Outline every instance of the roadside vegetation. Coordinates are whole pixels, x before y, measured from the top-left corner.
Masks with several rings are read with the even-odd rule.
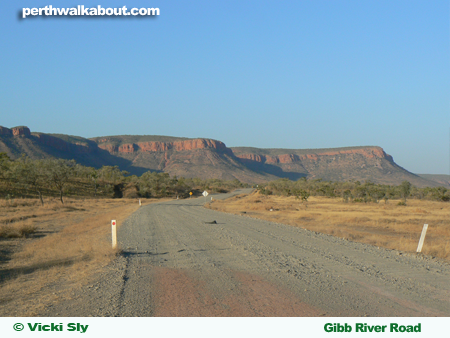
[[[387,204],[392,200],[396,200],[396,203],[403,206],[407,204],[407,199],[413,199],[439,201],[446,202],[450,202],[450,190],[444,187],[434,187],[418,188],[411,185],[408,181],[404,181],[397,186],[378,184],[368,181],[362,183],[358,181],[339,182],[325,181],[318,179],[307,180],[303,178],[296,181],[291,181],[287,179],[281,179],[264,184],[260,184],[257,188],[262,195],[292,196],[303,199],[301,200],[307,203],[309,196],[321,196],[335,198],[340,198],[343,202],[364,203],[377,203],[382,202]]]
[[[85,167],[69,160],[58,159],[33,160],[25,156],[13,161],[4,153],[0,153],[0,316],[36,316],[51,304],[68,298],[72,289],[87,283],[94,274],[116,257],[120,249],[114,250],[111,246],[111,220],[115,218],[120,226],[125,219],[139,208],[138,198],[143,205],[168,199],[189,197],[190,191],[195,196],[200,196],[204,189],[210,192],[226,192],[242,185],[239,181],[206,180],[171,177],[167,173],[148,172],[139,177],[130,175],[117,167],[107,166],[100,168]]]
[[[111,219],[116,219],[119,226],[125,219],[139,208],[139,204],[133,199],[86,199],[66,197],[63,205],[58,197],[46,198],[44,207],[38,199],[15,199],[11,201],[0,200],[0,225],[15,234],[23,229],[34,229],[22,237],[14,235],[0,238],[0,316],[36,316],[54,302],[69,298],[71,289],[88,283],[92,276],[116,257],[119,251],[111,248]],[[144,205],[158,200],[143,200]]]
[[[257,191],[249,196],[239,196],[223,201],[216,201],[210,205],[211,209],[259,218],[304,228],[310,230],[381,247],[410,252],[416,251],[422,228],[425,223],[429,225],[422,253],[433,256],[450,260],[450,217],[449,212],[450,190],[444,187],[416,188],[406,181],[397,186],[377,184],[369,181],[362,183],[358,181],[342,182],[324,181],[320,179],[307,180],[303,178],[296,181],[281,179],[257,186]]]
[[[130,199],[145,198],[188,198],[191,191],[194,196],[200,196],[205,189],[211,192],[227,192],[243,185],[238,180],[230,181],[224,181],[216,179],[203,180],[195,178],[171,177],[166,173],[148,171],[141,176],[130,176],[128,172],[122,171],[116,166],[104,166],[98,169],[79,165],[74,160],[54,159],[33,160],[24,156],[16,160],[12,160],[4,153],[0,153],[0,196],[4,207],[13,207],[39,204],[43,207],[57,198],[60,203],[64,205],[67,197],[76,198],[126,198]],[[13,238],[29,236],[38,229],[38,225],[27,222],[18,222],[35,216],[17,213],[10,217],[1,212],[0,217],[0,238]]]
[[[210,209],[246,216],[253,217],[290,225],[310,230],[380,247],[415,253],[417,248],[423,225],[429,225],[422,252],[423,254],[450,260],[450,232],[449,203],[432,197],[413,198],[409,195],[403,195],[399,187],[391,187],[391,191],[397,191],[395,196],[390,194],[390,198],[380,203],[371,198],[364,202],[359,201],[365,197],[354,196],[349,198],[324,196],[322,192],[313,196],[299,192],[298,194],[275,193],[276,191],[263,187],[259,190],[249,195],[241,195],[225,200],[217,200],[208,205]],[[269,182],[268,187],[274,187]],[[355,185],[356,190],[360,185]],[[311,188],[312,193],[316,192]]]
[[[0,196],[7,200],[12,200],[16,198],[38,198],[42,206],[45,204],[45,198],[57,196],[62,204],[66,196],[74,197],[115,198],[158,198],[173,197],[186,198],[192,191],[195,197],[205,190],[212,192],[226,192],[245,185],[237,180],[229,181],[224,181],[217,179],[210,179],[204,180],[196,178],[170,177],[168,173],[148,171],[139,177],[120,170],[118,166],[104,166],[98,169],[77,164],[74,160],[50,159],[32,160],[24,156],[16,160],[12,160],[4,153],[0,153]]]

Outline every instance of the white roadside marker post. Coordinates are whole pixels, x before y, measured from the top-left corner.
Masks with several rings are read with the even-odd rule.
[[[139,199],[139,206],[141,206],[141,199]]]
[[[428,224],[424,224],[421,235],[417,249],[417,251],[418,253],[422,251],[422,249],[424,242],[428,226]]]
[[[112,220],[111,222],[112,230],[112,247],[114,250],[117,246],[117,233],[116,220]]]

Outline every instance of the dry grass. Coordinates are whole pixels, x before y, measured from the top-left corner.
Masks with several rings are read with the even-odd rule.
[[[419,200],[408,200],[406,206],[400,206],[397,201],[374,203],[345,203],[341,200],[323,197],[310,197],[306,206],[294,197],[265,196],[255,192],[248,196],[242,195],[222,201],[215,201],[210,205],[212,209],[236,214],[245,215],[300,227],[310,230],[377,246],[404,251],[412,252],[416,251],[423,224],[429,225],[424,246],[422,252],[425,254],[450,260],[450,212],[449,203]]]
[[[0,225],[0,238],[19,238],[28,236],[36,232],[37,228],[37,227],[33,225],[28,220],[28,222],[20,224],[8,225]]]
[[[34,229],[23,238],[0,238],[0,316],[31,316],[38,315],[44,307],[67,296],[72,288],[84,284],[101,267],[109,263],[116,255],[118,251],[111,248],[110,236],[111,228],[111,219],[116,219],[119,226],[124,219],[139,208],[137,200],[117,199],[84,200],[66,199],[64,206],[57,200],[51,201],[42,206],[36,200],[25,200],[0,201],[0,228],[12,232],[27,228]],[[143,205],[153,201],[143,200]]]

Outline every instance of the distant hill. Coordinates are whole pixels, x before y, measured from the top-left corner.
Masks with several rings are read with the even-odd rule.
[[[430,174],[419,174],[417,175],[427,180],[433,181],[437,183],[442,186],[450,188],[450,175],[446,175]]]
[[[31,133],[29,128],[23,126],[11,128],[0,127],[0,152],[5,152],[12,158],[17,158],[24,154],[32,158],[60,158],[73,159],[84,165],[98,167],[105,165],[115,165],[134,174],[139,175],[148,170],[166,172],[172,175],[187,177],[216,178],[227,180],[237,179],[244,182],[253,183],[264,182],[280,178],[288,178],[294,180],[301,178],[343,181],[354,180],[364,181],[370,180],[376,183],[398,184],[406,180],[419,187],[441,185],[438,181],[416,175],[397,165],[391,156],[386,154],[382,148],[374,146],[362,146],[342,148],[316,149],[263,149],[247,147],[237,147],[229,148],[221,141],[202,138],[188,138],[151,135],[129,135],[96,137],[88,139],[77,136],[58,134]]]
[[[412,173],[397,165],[391,156],[385,153],[382,148],[375,146],[359,146],[354,147],[319,149],[263,149],[243,147],[231,148],[234,154],[250,168],[257,172],[265,172],[276,174],[281,170],[287,177],[294,179],[304,176],[308,178],[321,178],[325,180],[340,181],[356,180],[361,181],[371,180],[376,183],[389,184],[398,184],[406,180],[418,187],[438,185],[434,181],[430,181]]]
[[[216,140],[199,138],[195,139],[160,136],[127,136],[112,136],[91,138],[91,140],[97,143],[98,148],[108,151],[110,154],[126,160],[131,164],[125,170],[132,172],[137,168],[148,170],[167,172],[172,175],[187,177],[216,178],[227,180],[237,179],[244,182],[260,182],[278,178],[267,173],[256,173],[246,167],[234,156],[232,151],[221,142]]]

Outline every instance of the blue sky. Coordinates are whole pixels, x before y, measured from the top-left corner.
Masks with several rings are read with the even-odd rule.
[[[271,1],[89,0],[14,0],[0,3],[0,126],[26,125],[33,131],[70,134],[86,137],[127,134],[141,134],[215,138],[231,146],[250,146],[266,148],[325,148],[366,145],[380,145],[398,164],[415,173],[449,174],[450,1],[379,0],[369,1]],[[19,20],[19,12],[24,7],[44,7],[50,4],[54,7],[71,7],[75,5],[113,7],[159,7],[161,16],[154,18],[34,18]]]

